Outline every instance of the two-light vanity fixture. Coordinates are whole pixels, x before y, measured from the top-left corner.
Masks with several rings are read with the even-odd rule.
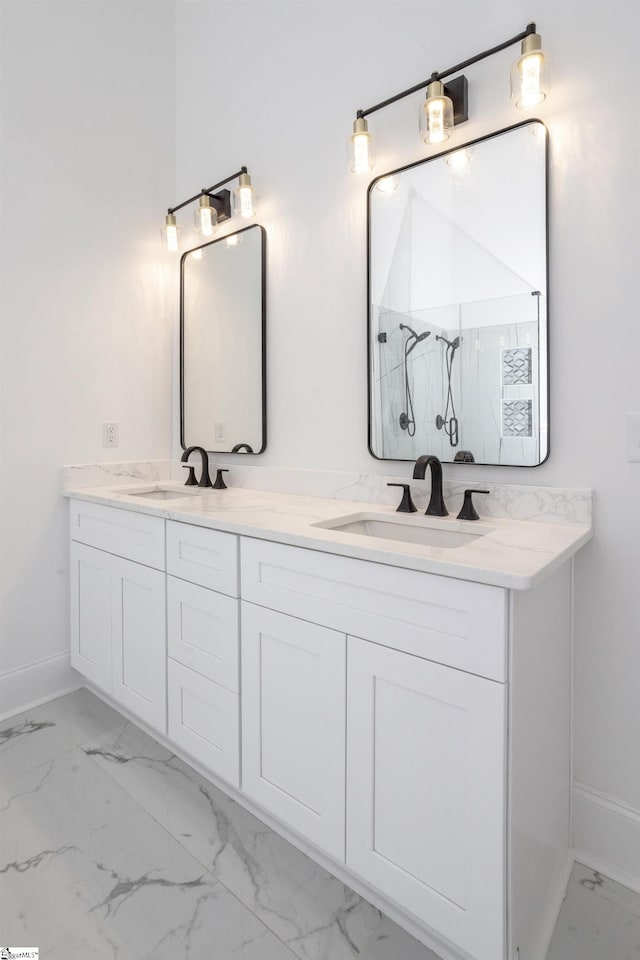
[[[186,206],[198,201],[198,206],[194,212],[196,228],[205,239],[211,237],[215,232],[217,223],[231,218],[231,198],[229,189],[218,189],[233,180],[238,179],[238,185],[234,192],[234,211],[237,216],[248,219],[255,215],[254,193],[251,178],[244,166],[239,171],[203,190],[199,193],[168,210],[162,230],[163,241],[169,252],[178,252],[178,228],[175,213]]]
[[[468,119],[467,78],[463,75],[456,77],[445,84],[444,80],[466,68],[521,41],[521,56],[514,62],[511,72],[511,98],[519,109],[528,109],[540,103],[545,99],[547,91],[547,72],[545,55],[542,50],[541,37],[536,31],[535,23],[529,23],[524,31],[501,43],[442,72],[434,72],[429,79],[367,109],[358,111],[350,140],[350,166],[353,173],[365,173],[374,167],[373,139],[368,129],[367,116],[426,87],[426,99],[420,104],[419,125],[420,137],[425,143],[437,145],[447,140],[453,126]]]

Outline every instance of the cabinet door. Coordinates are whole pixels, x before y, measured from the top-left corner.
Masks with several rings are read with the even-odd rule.
[[[165,576],[163,572],[113,556],[112,567],[113,698],[159,732],[166,733],[166,625]]]
[[[70,548],[71,628],[70,664],[91,682],[109,694],[112,688],[111,671],[111,556],[104,552],[73,541]]]
[[[243,602],[241,608],[242,630],[242,786],[247,795],[306,838],[344,862],[345,800],[345,718],[346,638],[343,634]]]
[[[505,928],[505,796],[505,686],[501,684],[355,638],[348,637],[347,865],[444,937],[478,960],[498,960],[504,956]]]

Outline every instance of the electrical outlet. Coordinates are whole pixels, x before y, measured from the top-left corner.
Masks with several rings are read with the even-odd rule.
[[[221,421],[215,421],[215,439],[218,443],[225,440],[225,422]]]
[[[627,412],[627,440],[628,462],[640,462],[640,412]]]
[[[119,444],[119,424],[114,422],[104,422],[102,426],[103,440],[103,447],[117,447]]]

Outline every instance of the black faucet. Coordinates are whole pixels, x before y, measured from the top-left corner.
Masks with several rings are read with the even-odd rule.
[[[438,516],[448,516],[448,511],[445,504],[443,496],[442,465],[438,458],[434,455],[421,455],[416,461],[413,474],[413,479],[425,479],[427,466],[431,468],[431,497],[426,511],[426,515]]]
[[[209,473],[209,460],[207,451],[203,447],[197,446],[190,446],[184,450],[184,452],[181,458],[182,462],[186,464],[192,452],[197,451],[200,453],[202,462],[202,471],[198,486],[203,487],[212,487],[212,482]],[[190,472],[190,479],[192,475]]]

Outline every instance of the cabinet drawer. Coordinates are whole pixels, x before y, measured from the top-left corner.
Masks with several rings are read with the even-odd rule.
[[[168,654],[175,660],[238,694],[239,688],[239,600],[171,576],[167,581]]]
[[[94,503],[72,500],[70,506],[70,534],[72,540],[84,543],[120,557],[164,571],[165,560],[164,519]]]
[[[242,592],[243,599],[425,658],[499,681],[506,681],[506,651],[507,593],[504,589],[258,540],[243,537],[241,550]]]
[[[167,572],[172,575],[233,597],[239,597],[238,566],[238,538],[234,535],[183,523],[167,521]]]
[[[182,748],[205,767],[235,786],[239,786],[239,697],[221,686],[170,659],[168,663],[168,738]]]

